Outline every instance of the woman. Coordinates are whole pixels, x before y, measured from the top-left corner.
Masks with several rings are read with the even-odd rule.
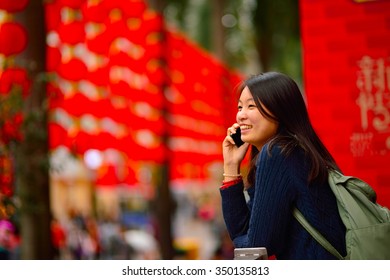
[[[328,168],[339,170],[335,161],[315,132],[310,122],[304,100],[298,87],[292,79],[281,73],[271,72],[252,77],[241,84],[236,123],[231,126],[223,143],[224,171],[224,180],[221,189],[223,215],[230,236],[236,248],[255,247],[266,247],[269,255],[273,255],[278,259],[336,259],[333,255],[326,251],[298,222],[292,215],[293,208],[297,207],[305,217],[342,255],[346,255],[345,242],[345,228],[339,216],[335,197],[327,182]],[[249,201],[245,200],[243,180],[240,173],[240,165],[251,145],[251,160],[245,188],[249,196]],[[245,142],[241,147],[236,146],[231,136],[239,127],[241,131],[241,139]]]

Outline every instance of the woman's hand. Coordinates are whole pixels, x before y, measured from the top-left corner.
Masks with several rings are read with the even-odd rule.
[[[231,175],[236,175],[240,174],[240,165],[245,156],[249,146],[249,144],[245,142],[242,146],[238,147],[235,144],[233,138],[229,135],[236,133],[236,129],[240,126],[236,123],[229,127],[227,131],[227,135],[224,140],[222,145],[223,147],[224,170],[224,174]],[[224,176],[227,177],[231,176]]]

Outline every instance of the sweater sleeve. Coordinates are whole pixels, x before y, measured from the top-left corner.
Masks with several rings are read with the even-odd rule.
[[[232,240],[234,240],[234,237],[244,234],[246,231],[248,226],[250,215],[249,210],[247,206],[246,201],[244,194],[244,186],[242,180],[240,182],[228,188],[220,189],[222,200],[222,209],[225,222],[228,232]]]
[[[246,205],[244,195],[239,192],[238,188],[232,189],[226,189],[231,193],[222,193],[222,200],[224,219],[235,247],[266,247],[269,255],[277,254],[283,247],[287,234],[287,229],[292,216],[291,211],[293,202],[295,198],[294,183],[291,179],[289,164],[285,157],[281,153],[279,147],[274,147],[269,154],[267,151],[268,146],[264,146],[260,153],[257,166],[255,190],[251,191],[250,195],[252,204],[249,209]]]

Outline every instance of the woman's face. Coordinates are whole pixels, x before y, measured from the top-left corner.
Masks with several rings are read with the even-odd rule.
[[[257,107],[255,103],[252,95],[248,87],[245,87],[242,92],[240,98],[238,102],[238,110],[236,118],[237,123],[240,125],[241,131],[241,137],[243,141],[249,143],[253,145],[260,151],[262,146],[273,136],[276,134],[278,128],[278,124],[276,121],[265,118],[260,112]]]

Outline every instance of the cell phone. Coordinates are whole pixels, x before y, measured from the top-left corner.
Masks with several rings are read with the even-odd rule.
[[[244,143],[241,138],[241,131],[239,127],[238,129],[237,127],[236,132],[237,133],[231,134],[231,138],[232,137],[234,141],[236,146],[239,147],[244,144]]]
[[[238,248],[234,249],[234,259],[237,260],[266,260],[268,259],[268,255],[267,250],[265,247],[255,247],[251,248]]]

